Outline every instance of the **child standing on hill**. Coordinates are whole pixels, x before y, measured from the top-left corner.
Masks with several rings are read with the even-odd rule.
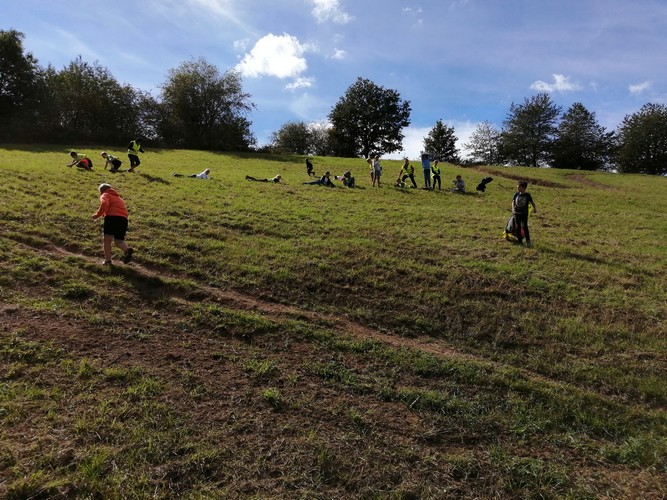
[[[438,188],[440,191],[441,189],[441,173],[439,165],[438,167],[439,162],[438,160],[434,160],[433,164],[431,165],[432,181],[432,188],[435,189],[437,182]]]
[[[130,168],[127,170],[130,172],[134,172],[135,168],[139,166],[141,162],[138,156],[138,152],[144,153],[142,146],[143,138],[139,137],[128,144],[128,157],[130,161]]]
[[[372,170],[372,186],[374,187],[377,180],[377,186],[381,188],[381,183],[382,167],[379,158],[379,156],[375,156],[372,160],[371,166]]]
[[[103,249],[105,259],[102,264],[107,265],[112,265],[112,242],[116,246],[124,251],[123,262],[127,264],[131,261],[134,250],[126,244],[125,239],[128,226],[128,212],[124,201],[114,189],[108,184],[104,183],[99,186],[100,198],[100,205],[96,213],[92,215],[92,219],[95,220],[100,217],[104,216],[103,239]]]
[[[514,219],[514,226],[517,238],[517,243],[521,246],[524,235],[527,247],[532,247],[528,225],[528,218],[531,205],[532,211],[536,213],[536,207],[531,194],[526,191],[528,185],[527,181],[520,181],[517,186],[517,191],[514,195],[512,202],[512,211]]]

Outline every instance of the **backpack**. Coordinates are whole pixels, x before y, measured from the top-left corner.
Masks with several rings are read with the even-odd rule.
[[[518,237],[516,231],[516,225],[514,216],[510,216],[507,221],[503,235],[504,239],[511,242],[518,242]],[[522,239],[524,236],[524,231],[521,227],[521,233]]]

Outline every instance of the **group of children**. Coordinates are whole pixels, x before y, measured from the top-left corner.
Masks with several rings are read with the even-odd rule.
[[[130,142],[127,147],[127,153],[130,164],[130,168],[126,171],[134,172],[135,168],[139,166],[141,162],[138,155],[139,152],[144,153],[142,146],[143,138],[139,137]],[[85,155],[81,155],[74,151],[70,152],[71,161],[65,166],[70,167],[74,166],[83,170],[92,171],[93,167],[92,159]],[[104,169],[110,168],[111,173],[119,172],[122,164],[121,160],[105,151],[101,151],[101,156],[105,161]]]
[[[123,263],[129,263],[132,259],[134,251],[125,241],[128,224],[128,212],[124,201],[111,185],[104,183],[99,186],[100,200],[99,208],[92,216],[93,220],[104,216],[103,239],[104,265],[112,265],[112,244],[123,250]],[[532,246],[528,225],[528,218],[531,213],[536,212],[536,205],[531,195],[526,191],[528,183],[522,180],[517,186],[517,191],[513,196],[511,208],[512,216],[508,222],[506,234],[511,234],[513,242],[522,245],[524,238],[528,247]],[[406,157],[396,183],[396,187],[406,187],[405,180],[410,179],[413,187],[417,187],[414,175],[414,169]],[[423,164],[425,182],[433,180],[433,186],[429,183],[424,189],[435,189],[436,184],[441,190],[440,170],[437,159],[428,168],[428,178]],[[371,185],[380,187],[382,169],[378,156],[367,160],[371,168]],[[87,170],[93,170],[92,161],[86,156],[79,155],[74,151],[70,153],[72,161],[68,166],[75,166]],[[112,155],[102,151],[101,155],[105,160],[105,170],[110,164],[112,172],[118,172],[122,162]],[[316,180],[302,183],[306,185],[320,185],[330,187],[335,187],[331,179],[331,175],[328,170],[323,176]],[[333,177],[347,187],[355,187],[355,179],[349,170],[342,175]],[[271,178],[257,178],[246,175],[246,181],[281,183],[282,179],[281,174]],[[454,186],[453,191],[465,193],[465,183],[458,174],[453,182]],[[210,169],[206,169],[198,174],[187,175],[187,177],[206,179],[210,179]],[[134,153],[127,155],[136,157],[135,152],[143,152],[140,138],[132,142],[137,149],[131,149]],[[312,162],[306,158],[307,172],[309,176],[316,176]],[[130,158],[132,167],[127,171],[133,171],[141,163],[138,158]],[[493,179],[487,176],[477,188],[484,187]],[[184,177],[183,174],[173,173],[177,177]]]

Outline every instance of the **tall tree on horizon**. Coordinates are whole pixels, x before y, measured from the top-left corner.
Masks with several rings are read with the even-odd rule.
[[[553,103],[548,93],[541,93],[530,98],[525,98],[523,105],[511,104],[508,116],[504,122],[504,128],[501,134],[501,154],[513,165],[523,165],[535,167],[548,164],[551,158],[551,148],[557,131],[556,123],[561,112],[561,108]]]
[[[609,166],[614,153],[614,132],[607,132],[605,128],[598,124],[594,113],[589,112],[581,103],[575,103],[566,111],[558,127],[553,145],[552,153],[553,167],[586,170],[602,170]]]
[[[203,57],[183,62],[177,68],[169,70],[166,82],[162,86],[161,102],[164,120],[160,127],[160,131],[168,145],[207,150],[245,150],[255,141],[250,131],[250,123],[245,116],[255,106],[250,100],[251,96],[243,91],[241,75],[233,69],[221,74],[216,66],[209,64]]]
[[[618,130],[619,148],[616,157],[619,172],[630,173],[637,173],[663,175],[667,175],[667,107],[663,104],[647,103],[637,112],[631,115],[626,115]]]
[[[401,151],[403,138],[402,129],[410,124],[411,107],[409,101],[403,101],[397,91],[379,86],[369,80],[359,77],[355,83],[351,85],[330,112],[329,117],[332,124],[332,140],[337,156],[360,156],[367,157],[373,154],[383,154]]]
[[[38,69],[38,62],[31,53],[24,53],[23,42],[24,34],[13,29],[8,31],[0,30],[0,117],[0,137],[5,137],[9,132],[14,138],[16,133],[14,119],[23,113],[30,112],[24,108],[30,105],[31,101],[35,94]]]
[[[431,158],[446,162],[455,163],[459,163],[459,151],[456,147],[456,141],[459,139],[454,135],[455,129],[446,125],[439,119],[423,140],[423,144],[424,152],[428,153]]]

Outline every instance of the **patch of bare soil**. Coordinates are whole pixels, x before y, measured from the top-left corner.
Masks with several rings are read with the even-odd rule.
[[[570,174],[566,176],[567,178],[593,188],[610,191],[614,190],[614,188],[610,186],[594,181],[588,176],[583,174]]]
[[[532,178],[526,176],[514,174],[500,170],[487,167],[474,167],[474,169],[483,173],[493,176],[500,177],[517,181],[526,181],[530,184],[535,185],[553,188],[568,189],[570,186],[542,179]]]

